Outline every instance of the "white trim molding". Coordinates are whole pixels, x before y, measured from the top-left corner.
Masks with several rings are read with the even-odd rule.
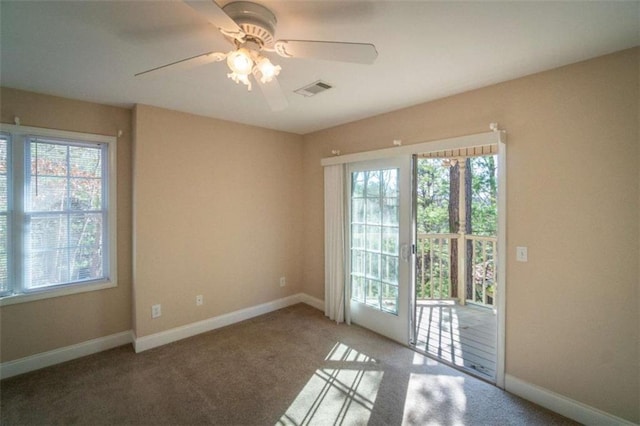
[[[132,343],[132,331],[122,332],[72,345],[10,361],[0,364],[0,379],[4,379],[75,359],[100,352],[120,346]]]
[[[495,385],[504,390],[505,385],[506,329],[506,295],[508,288],[506,277],[507,251],[507,200],[507,164],[506,160],[507,134],[506,130],[499,130],[497,123],[491,123],[489,132],[429,141],[424,141],[403,145],[394,144],[394,147],[341,155],[338,150],[334,150],[337,156],[320,159],[323,167],[339,164],[345,164],[368,161],[433,152],[439,153],[475,147],[482,147],[494,145],[498,147],[498,242],[498,277],[502,280],[498,283],[500,290],[496,298],[497,318],[497,337],[496,370]]]
[[[305,293],[301,293],[299,294],[300,298],[300,302],[304,303],[308,305],[324,312],[325,304],[324,300],[319,299],[309,295]]]
[[[4,379],[82,357],[128,344],[133,343],[136,353],[189,337],[242,321],[280,309],[299,303],[304,303],[324,312],[324,301],[303,293],[299,293],[284,298],[225,314],[205,320],[136,339],[135,333],[131,330],[95,339],[10,361],[0,364],[0,379]]]
[[[89,144],[101,144],[107,147],[103,160],[109,168],[100,180],[107,185],[103,195],[107,202],[107,207],[101,207],[100,211],[107,211],[106,234],[108,253],[104,277],[94,281],[71,282],[63,285],[32,289],[26,289],[23,280],[18,278],[22,276],[21,257],[17,254],[25,251],[21,239],[22,231],[14,231],[14,238],[9,239],[9,257],[11,266],[9,273],[9,283],[13,282],[11,293],[0,297],[0,306],[15,304],[117,287],[117,149],[117,137],[113,136],[8,124],[0,123],[0,131],[7,133],[13,142],[9,146],[14,150],[9,172],[12,182],[9,192],[24,187],[26,191],[24,164],[27,155],[25,146],[32,140],[44,139],[46,142],[49,138],[60,139],[65,143],[84,145]],[[16,230],[22,229],[26,210],[20,194],[16,193],[13,197],[13,212],[10,227]],[[11,261],[11,252],[15,253],[16,261]],[[19,123],[17,116],[15,121]]]
[[[506,143],[506,131],[500,130],[470,135],[417,143],[387,148],[329,157],[321,159],[321,166],[327,166],[337,164],[344,164],[353,162],[368,161],[417,154],[415,153],[441,151],[460,148],[486,145],[502,143]]]
[[[572,399],[533,384],[529,383],[508,374],[505,377],[505,388],[508,392],[512,393],[571,419],[586,425],[627,425],[632,426],[634,423]]]
[[[134,348],[136,353],[140,352],[210,331],[281,309],[302,302],[310,305],[313,307],[324,310],[324,302],[303,293],[299,293],[290,296],[232,312],[221,315],[167,330],[146,336],[134,338]]]
[[[498,165],[498,230],[497,234],[498,238],[498,257],[497,274],[498,278],[496,299],[497,315],[497,330],[496,377],[496,386],[504,390],[505,386],[506,329],[506,299],[508,288],[506,268],[507,262],[507,169],[506,152],[507,146],[505,142],[507,135],[501,135],[503,136],[498,143],[498,153],[497,157]]]

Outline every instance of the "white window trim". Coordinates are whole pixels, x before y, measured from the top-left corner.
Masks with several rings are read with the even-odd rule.
[[[506,139],[506,132],[501,130],[432,141],[404,145],[374,150],[334,156],[321,159],[321,165],[324,166],[382,159],[387,158],[417,154],[424,152],[443,151],[468,147],[505,143]]]
[[[0,298],[0,306],[15,304],[80,293],[117,287],[117,167],[116,163],[117,153],[117,137],[111,136],[58,130],[5,124],[0,123],[0,131],[10,133],[13,147],[22,147],[26,137],[35,136],[46,138],[55,138],[108,144],[109,165],[108,188],[109,270],[108,279],[67,285],[49,289],[43,289],[36,292],[5,296]],[[24,183],[24,165],[17,161],[17,156],[11,159],[11,168],[16,179]],[[21,261],[14,256],[14,264]],[[13,226],[16,222],[14,213]]]

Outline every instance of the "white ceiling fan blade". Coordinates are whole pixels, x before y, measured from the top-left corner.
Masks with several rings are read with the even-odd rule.
[[[240,41],[244,41],[245,34],[235,21],[230,17],[212,0],[184,0],[184,2],[204,16],[205,16],[207,20],[213,24],[225,35]]]
[[[254,73],[254,77],[256,77],[256,81],[269,105],[271,110],[275,112],[285,110],[288,106],[288,101],[276,77],[274,76],[271,81],[264,83]]]
[[[175,71],[188,69],[209,63],[223,61],[228,54],[219,52],[211,52],[199,55],[157,67],[135,74],[135,77],[151,73],[157,74],[168,71]]]
[[[365,64],[372,64],[376,59],[378,54],[374,45],[366,43],[332,42],[322,41],[285,40],[280,40],[275,43],[275,50],[281,56],[295,58],[306,58]]]

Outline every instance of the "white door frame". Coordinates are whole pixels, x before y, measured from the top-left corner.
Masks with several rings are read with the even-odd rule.
[[[501,287],[496,297],[497,317],[497,345],[496,368],[496,387],[505,388],[505,339],[506,325],[505,321],[507,284],[506,275],[506,230],[507,220],[506,216],[507,196],[506,180],[507,176],[506,163],[506,132],[502,130],[495,130],[490,132],[399,146],[390,148],[337,156],[321,159],[321,165],[325,166],[400,156],[408,156],[428,151],[438,151],[494,144],[498,145],[498,260],[498,275]]]
[[[414,259],[410,249],[413,242],[410,211],[412,202],[411,177],[411,158],[404,155],[376,160],[348,163],[345,184],[347,202],[345,212],[346,232],[345,284],[347,288],[345,306],[350,309],[349,316],[353,322],[377,332],[404,345],[408,345],[410,332],[411,293],[412,287],[410,281]],[[397,181],[399,198],[398,213],[399,217],[398,228],[398,297],[396,314],[383,311],[364,303],[352,300],[351,295],[351,228],[350,224],[351,216],[351,200],[352,172],[383,169],[398,169]]]
[[[497,272],[501,285],[501,290],[496,294],[497,304],[497,348],[496,371],[496,385],[504,390],[505,387],[505,361],[506,305],[506,289],[507,285],[506,272],[507,247],[506,243],[507,221],[507,186],[506,135],[498,141],[498,259]]]

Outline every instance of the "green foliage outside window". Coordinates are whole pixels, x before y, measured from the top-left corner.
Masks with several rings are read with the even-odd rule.
[[[459,179],[459,167],[450,159],[418,159],[417,170],[417,234],[453,234],[458,232],[459,219],[457,208],[459,187],[466,184]],[[497,229],[497,159],[495,155],[472,157],[466,160],[467,185],[466,192],[468,198],[465,209],[471,209],[465,216],[467,234],[479,236],[495,236]],[[417,298],[444,298],[451,297],[451,269],[453,260],[450,255],[455,239],[446,238],[419,240],[417,250]],[[475,280],[475,271],[484,268],[493,267],[493,253],[490,254],[491,259],[473,259],[473,272]],[[493,285],[494,270],[482,274],[483,280],[490,275]],[[475,265],[477,260],[483,264]]]

